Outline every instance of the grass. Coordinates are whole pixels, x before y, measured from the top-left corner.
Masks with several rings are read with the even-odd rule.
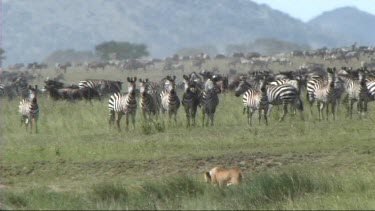
[[[352,119],[345,118],[345,107],[340,107],[337,120],[318,121],[316,108],[312,116],[309,111],[309,106],[305,104],[305,121],[301,121],[298,115],[289,114],[284,122],[277,122],[281,111],[274,107],[268,128],[263,122],[259,125],[255,114],[252,128],[248,126],[246,118],[242,113],[242,100],[229,93],[221,96],[213,127],[202,127],[201,112],[197,113],[197,127],[186,128],[185,115],[182,107],[178,113],[177,124],[162,118],[154,123],[148,123],[142,120],[141,112],[137,113],[136,128],[125,131],[125,119],[121,120],[122,132],[108,128],[107,99],[96,101],[91,105],[84,102],[53,102],[45,96],[39,96],[40,116],[38,124],[39,134],[28,134],[25,129],[19,127],[19,117],[17,111],[18,100],[1,102],[0,193],[0,208],[5,209],[375,209],[373,140],[375,136],[373,128],[374,118],[374,107],[370,102],[369,115],[362,119],[356,116]],[[204,183],[202,173],[215,166],[240,166],[245,174],[245,182],[240,186],[220,189]],[[100,71],[90,74],[82,70],[78,69],[67,74],[67,83],[76,83],[83,78],[125,78],[124,74],[110,68],[106,74]],[[167,73],[159,71],[157,64],[157,70],[137,73],[140,77],[148,76],[158,78]],[[210,67],[216,65],[227,69],[223,61],[213,61],[205,66]],[[44,76],[53,74],[52,69],[42,73]]]

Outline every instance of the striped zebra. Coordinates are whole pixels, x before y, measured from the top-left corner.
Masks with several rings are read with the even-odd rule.
[[[218,95],[220,92],[220,90],[216,83],[216,81],[210,77],[209,76],[205,83],[204,88],[202,92],[200,102],[200,106],[202,109],[202,123],[204,127],[205,122],[205,118],[207,114],[207,120],[206,125],[207,127],[210,119],[211,121],[211,126],[215,125],[214,124],[214,115],[216,111],[216,107],[217,107],[219,103],[219,99]]]
[[[303,114],[303,104],[299,96],[299,92],[298,91],[293,85],[287,84],[277,85],[267,84],[267,77],[264,77],[263,82],[261,89],[263,95],[262,98],[262,103],[261,101],[262,106],[266,106],[267,102],[269,104],[268,107],[267,116],[269,116],[273,106],[276,105],[283,105],[283,114],[279,121],[283,121],[288,111],[287,107],[289,103],[290,104],[300,112],[301,117],[302,121],[304,119]]]
[[[323,116],[323,111],[325,107],[326,109],[326,118],[328,121],[329,109],[329,104],[331,104],[331,108],[333,116],[333,120],[335,120],[336,113],[337,107],[337,95],[335,91],[335,87],[339,82],[336,71],[336,68],[327,68],[328,75],[327,76],[328,80],[326,83],[326,81],[322,79],[315,84],[314,91],[313,95],[317,102],[317,105],[319,113],[319,120],[321,120]]]
[[[359,82],[361,87],[360,96],[359,103],[358,101],[359,107],[358,105],[361,114],[364,116],[367,112],[367,110],[368,102],[371,101],[371,97],[372,93],[370,93],[370,91],[369,87],[372,87],[372,84],[375,82],[371,79],[367,80],[366,68],[360,68],[359,71]]]
[[[124,82],[118,81],[107,80],[97,79],[88,79],[79,82],[78,86],[80,89],[88,87],[91,88],[96,89],[102,95],[111,94],[121,92],[122,88],[122,83]]]
[[[128,87],[128,92],[125,96],[119,92],[112,95],[110,97],[108,105],[109,109],[109,124],[110,126],[114,124],[115,118],[117,113],[117,117],[116,122],[118,130],[121,131],[120,126],[120,121],[123,115],[127,116],[126,117],[126,128],[128,131],[129,120],[129,116],[131,116],[132,120],[133,127],[135,128],[135,120],[137,105],[135,90],[136,90],[136,77],[128,77],[127,80],[129,82]]]
[[[268,124],[267,114],[268,108],[268,103],[262,104],[261,105],[262,99],[262,97],[267,97],[263,95],[261,90],[259,89],[252,88],[252,85],[250,84],[245,80],[241,80],[238,86],[235,90],[235,96],[238,97],[242,94],[243,94],[243,96],[244,113],[247,112],[248,124],[252,126],[252,117],[255,111],[259,110],[259,125],[260,123],[262,109],[264,112],[264,116],[266,124],[267,126]],[[264,99],[263,102],[265,101]]]
[[[192,125],[195,126],[195,120],[198,104],[199,106],[199,95],[200,89],[198,84],[195,80],[195,78],[190,77],[186,75],[183,75],[184,83],[184,92],[182,98],[182,104],[184,107],[186,115],[187,121],[187,127],[191,126],[190,125],[191,120],[192,118]]]
[[[150,84],[148,79],[142,80],[144,79],[139,79],[140,85],[139,84],[140,96],[140,107],[142,111],[145,121],[147,118],[147,114],[150,117],[152,113],[155,117],[159,112],[159,105],[160,103],[156,97],[158,97],[157,92],[158,91],[152,88],[152,84]]]
[[[177,123],[177,112],[180,106],[180,101],[178,96],[177,95],[176,90],[176,86],[175,82],[176,76],[173,76],[173,78],[167,75],[166,80],[164,86],[165,90],[160,94],[161,100],[161,107],[162,113],[168,112],[169,118],[170,122],[173,114],[175,123]]]
[[[269,85],[278,85],[289,84],[296,88],[300,94],[300,85],[299,81],[294,79],[290,79],[286,78],[287,79],[279,79],[269,83],[271,84]]]
[[[32,86],[29,86],[28,89],[29,90],[28,97],[20,101],[19,106],[19,112],[21,119],[21,127],[24,123],[27,131],[30,124],[30,133],[32,133],[32,128],[34,123],[35,125],[35,133],[38,133],[37,122],[39,114],[39,109],[37,101],[37,86],[36,84],[34,89]]]
[[[345,69],[345,74],[340,74],[339,78],[342,80],[343,84],[346,94],[344,101],[348,102],[347,106],[348,110],[348,114],[352,119],[353,110],[353,106],[355,102],[357,102],[361,101],[361,103],[357,103],[357,107],[359,108],[362,103],[362,101],[367,101],[367,102],[371,100],[369,95],[372,85],[375,85],[374,83],[368,82],[368,86],[364,88],[361,84],[365,79],[362,74],[358,73],[361,79],[357,79],[352,76],[346,74],[348,73]]]

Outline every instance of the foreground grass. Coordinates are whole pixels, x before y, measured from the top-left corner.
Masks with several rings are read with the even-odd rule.
[[[203,183],[195,178],[183,176],[160,180],[147,181],[139,185],[127,185],[117,182],[103,182],[92,185],[85,193],[59,191],[46,187],[41,187],[25,191],[3,191],[2,196],[7,208],[26,209],[128,209],[276,209],[305,209],[309,208],[332,209],[346,209],[350,207],[354,209],[372,209],[374,205],[373,198],[375,193],[373,177],[354,175],[358,180],[352,180],[353,177],[346,176],[342,177],[322,175],[315,172],[297,171],[295,169],[288,172],[276,173],[269,172],[246,178],[242,185],[237,187],[217,188]]]

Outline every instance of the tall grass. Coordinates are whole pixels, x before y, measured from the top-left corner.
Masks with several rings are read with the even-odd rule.
[[[200,180],[194,177],[182,176],[172,177],[167,179],[148,181],[142,183],[138,185],[127,185],[117,182],[103,182],[92,185],[91,190],[84,193],[71,193],[54,191],[47,188],[41,188],[34,190],[22,192],[2,192],[3,201],[12,208],[23,209],[140,209],[259,209],[269,208],[273,206],[278,206],[281,208],[290,201],[295,201],[318,194],[328,196],[333,193],[339,195],[343,195],[360,191],[369,191],[374,187],[372,181],[366,181],[362,178],[354,183],[350,184],[344,184],[345,177],[335,177],[324,174],[318,175],[315,173],[300,172],[295,169],[287,172],[274,173],[270,172],[248,177],[240,186],[233,186],[220,188],[204,183]],[[363,209],[374,208],[364,203],[361,207]],[[342,209],[350,208],[350,206],[343,206],[335,203]],[[355,183],[359,183],[363,186],[354,186]],[[302,207],[300,208],[307,209],[313,207]],[[331,204],[324,208],[330,208]]]

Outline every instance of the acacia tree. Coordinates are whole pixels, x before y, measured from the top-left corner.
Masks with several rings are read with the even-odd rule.
[[[111,41],[107,42],[104,42],[97,45],[95,47],[96,54],[102,59],[107,60],[111,58],[111,55],[115,54],[118,60],[119,59],[124,59],[139,58],[143,56],[148,56],[149,54],[147,47],[145,44],[137,44],[126,42],[122,42]]]

